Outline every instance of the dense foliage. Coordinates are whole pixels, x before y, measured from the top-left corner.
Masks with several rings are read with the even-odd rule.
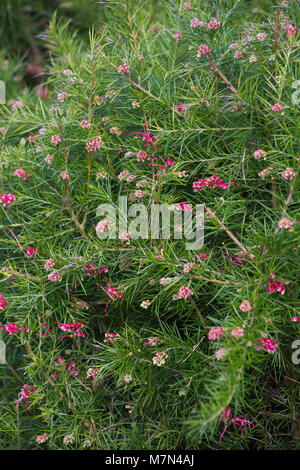
[[[299,162],[299,107],[294,83],[299,78],[299,2],[252,2],[233,0],[201,2],[127,0],[106,3],[95,27],[90,29],[90,46],[55,13],[38,47],[49,52],[47,72],[38,88],[23,88],[16,79],[19,61],[2,54],[2,80],[7,81],[8,105],[0,105],[1,148],[0,235],[0,304],[2,339],[6,345],[6,363],[0,366],[0,448],[99,449],[299,449],[299,364],[292,343],[299,339],[299,312],[297,266],[299,262],[299,205],[297,201]],[[99,238],[114,231],[110,220],[97,217],[97,208],[104,203],[118,208],[119,196],[128,196],[130,202],[142,202],[146,207],[163,202],[184,213],[197,204],[205,204],[203,248],[187,251],[185,239],[133,239],[131,232],[117,231],[118,237]]]

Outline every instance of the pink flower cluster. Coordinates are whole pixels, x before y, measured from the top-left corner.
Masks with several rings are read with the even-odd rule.
[[[282,277],[281,280],[277,281],[273,278],[275,277],[274,273],[270,273],[271,279],[270,278],[267,282],[268,289],[268,293],[275,292],[277,292],[281,294],[282,295],[284,295],[285,291],[286,290],[285,285],[288,285],[290,283],[287,281],[283,281]]]
[[[232,336],[236,338],[243,337],[244,335],[244,328],[238,327],[239,328],[232,329],[231,333],[231,337]]]
[[[294,223],[294,222],[287,217],[284,217],[280,219],[278,223],[278,228],[281,229],[291,229],[293,227]]]
[[[54,259],[50,259],[46,260],[46,261],[44,265],[44,267],[47,271],[53,268],[54,268],[55,264],[55,263]]]
[[[16,334],[17,333],[21,331],[25,331],[27,332],[31,330],[27,328],[21,328],[23,327],[19,326],[15,323],[12,322],[5,325],[0,325],[0,327],[4,329],[10,335]]]
[[[67,170],[63,170],[65,171],[62,171],[60,175],[63,180],[69,180],[70,178],[69,174]]]
[[[57,145],[61,142],[61,136],[59,135],[54,135],[50,138],[52,139],[50,140],[52,144]]]
[[[7,207],[13,202],[17,200],[17,197],[14,195],[10,193],[6,194],[4,194],[0,195],[0,203],[4,204],[3,205],[3,207]]]
[[[101,136],[98,136],[92,139],[92,140],[87,142],[86,145],[86,149],[89,151],[93,152],[99,150],[103,144],[103,140],[102,140]]]
[[[107,232],[111,227],[111,223],[108,219],[104,219],[98,223],[95,228],[96,232],[99,233]]]
[[[259,149],[255,151],[253,155],[255,159],[260,159],[261,157],[265,157],[266,153],[264,150],[260,149]]]
[[[211,19],[208,24],[207,26],[209,30],[217,30],[219,28],[220,24],[220,22],[214,19]]]
[[[4,297],[0,294],[0,310],[2,310],[6,307],[7,303]]]
[[[105,333],[105,339],[102,341],[106,342],[110,342],[121,337],[120,336],[119,334],[109,333]]]
[[[196,17],[191,19],[190,25],[192,28],[196,28],[198,27],[202,28],[206,26],[206,23],[200,20],[200,19]]]
[[[208,179],[199,179],[193,183],[193,191],[201,191],[204,187],[217,188],[228,189],[226,188],[230,185],[239,185],[239,183],[233,182],[223,183],[223,179],[216,177],[216,173],[214,168],[214,175],[212,176]]]
[[[190,2],[185,2],[184,5],[184,10],[188,10],[192,8],[192,6]]]
[[[14,112],[15,111],[19,108],[23,108],[24,107],[24,103],[21,101],[16,101],[16,102],[12,104],[11,108]]]
[[[79,321],[81,322],[66,323],[56,322],[59,326],[59,327],[62,331],[70,333],[69,335],[66,335],[59,338],[59,339],[67,337],[76,337],[74,336],[80,337],[84,337],[87,333],[88,335],[87,331],[81,331],[84,325],[84,321]]]
[[[286,180],[293,180],[295,178],[296,174],[294,170],[288,167],[285,171],[281,173],[281,176]]]
[[[89,121],[85,120],[81,120],[79,123],[80,126],[84,128],[86,128],[86,129],[91,127],[91,123]]]
[[[173,35],[173,36],[176,40],[177,42],[178,40],[183,38],[183,34],[180,32],[175,32]]]
[[[178,293],[173,295],[173,300],[183,299],[187,299],[193,295],[193,292],[191,288],[187,286],[181,286],[178,291]]]
[[[23,168],[19,168],[21,169],[17,169],[14,173],[14,176],[16,176],[20,178],[23,178],[24,181],[30,176],[28,172],[26,172]]]
[[[130,66],[125,64],[121,64],[118,69],[118,72],[122,74],[123,73],[129,74],[130,72]]]
[[[205,55],[211,52],[211,49],[205,44],[201,44],[199,47],[197,54],[197,58],[202,57],[200,56]]]
[[[261,351],[265,350],[272,354],[274,354],[279,346],[277,340],[273,340],[272,338],[262,337],[257,340],[258,345],[255,345],[255,347],[257,351]]]
[[[251,308],[251,303],[247,300],[246,300],[242,302],[239,307],[242,312],[246,312],[250,310],[251,310],[252,306]]]
[[[212,327],[209,332],[208,335],[208,340],[219,340],[219,339],[225,332],[224,328],[222,327]]]
[[[57,271],[55,270],[51,272],[48,276],[48,280],[52,282],[60,282],[62,281],[62,277],[60,273]]]
[[[21,401],[25,400],[27,410],[30,411],[28,407],[28,399],[36,389],[36,388],[31,385],[25,384],[21,387],[17,387],[20,388],[21,392],[20,398],[17,401],[16,405],[16,409],[18,409],[18,407]]]
[[[276,113],[282,110],[283,108],[284,110],[284,106],[280,103],[277,103],[272,106],[272,110],[275,114]]]
[[[30,258],[33,258],[38,255],[39,255],[40,252],[36,250],[37,249],[33,247],[29,247],[26,251],[26,255],[24,255]]]
[[[146,340],[148,341],[144,341],[143,344],[148,345],[151,347],[161,346],[160,345],[162,344],[162,340],[161,342],[158,337],[150,337]]]

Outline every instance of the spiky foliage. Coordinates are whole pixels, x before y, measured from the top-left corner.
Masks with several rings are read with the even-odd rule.
[[[14,111],[2,106],[2,118],[6,131],[1,150],[2,192],[14,194],[18,199],[1,212],[1,293],[8,303],[1,315],[3,325],[14,321],[23,331],[2,334],[7,346],[7,366],[2,366],[1,446],[5,448],[37,448],[36,436],[48,432],[47,448],[144,449],[278,449],[299,448],[299,371],[292,359],[292,344],[299,334],[299,323],[290,321],[299,310],[297,276],[299,226],[296,194],[299,163],[299,125],[297,104],[292,99],[294,82],[299,76],[299,34],[286,36],[288,21],[297,25],[298,3],[292,1],[288,7],[269,2],[256,14],[249,3],[229,0],[217,2],[217,10],[207,2],[191,2],[193,8],[184,10],[183,2],[150,2],[126,0],[105,5],[105,20],[98,33],[91,32],[89,51],[71,40],[64,25],[54,19],[45,41],[54,52],[49,80],[54,89],[50,102],[36,101],[34,105],[23,95],[24,107]],[[118,207],[119,195],[140,198],[147,208],[153,203],[205,205],[205,237],[202,252],[189,250],[181,239],[131,239],[129,244],[119,239],[98,239],[96,231],[98,205],[105,203]],[[224,425],[219,417],[229,405],[233,415],[253,422],[255,429],[245,426],[243,437],[233,421],[219,444]],[[84,321],[84,336],[66,337],[57,324]],[[191,28],[190,21],[196,17],[207,24],[212,17],[221,23],[217,29]],[[26,384],[29,392],[27,412],[25,398],[16,411],[17,387]],[[58,281],[50,282],[44,263],[54,259]],[[192,297],[174,300],[181,286],[192,288]],[[223,327],[219,341],[207,339],[211,328]],[[101,135],[100,149],[94,152],[85,145]],[[275,353],[261,347],[262,338],[271,338]],[[290,229],[279,228],[278,223],[285,215],[293,224]],[[31,175],[25,181],[13,175],[20,167]],[[149,145],[133,132],[145,132],[145,125],[149,130]],[[212,52],[196,57],[200,44],[206,44]],[[220,181],[210,179],[214,172],[224,181],[239,184],[220,186]],[[202,191],[192,191],[197,177],[204,181]],[[151,159],[137,162],[137,154],[144,149]],[[293,169],[292,179],[281,177],[286,168]],[[276,103],[283,104],[280,113],[271,110]],[[275,280],[277,287],[286,293],[270,291]],[[221,361],[214,354],[221,349],[225,354]],[[242,328],[242,336],[231,335],[236,328]],[[257,150],[264,150],[259,160],[253,156]],[[246,299],[252,308],[239,308]],[[186,263],[195,263],[191,270],[183,269]],[[165,351],[161,361],[152,359]],[[116,334],[110,342],[105,334]],[[66,170],[70,179],[60,177]],[[86,128],[78,123],[87,120]],[[26,139],[30,133],[36,141]],[[183,37],[172,37],[178,31]],[[119,175],[127,169],[126,178]]]

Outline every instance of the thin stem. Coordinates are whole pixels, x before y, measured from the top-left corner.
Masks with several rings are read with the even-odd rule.
[[[133,41],[135,49],[136,49],[137,55],[139,52],[138,47],[135,34],[133,27],[132,21],[129,9],[127,2],[127,0],[124,0],[124,5],[127,13],[129,24],[131,31]]]
[[[164,101],[151,93],[151,92],[147,90],[143,87],[130,78],[125,74],[121,72],[121,75],[130,83],[142,92],[147,95],[164,105],[169,109],[173,111],[177,114],[181,114],[176,110],[178,109],[174,108]],[[112,62],[110,60],[102,51],[99,51],[100,55],[116,70],[118,70],[118,67]]]
[[[254,257],[254,255],[250,254],[246,248],[233,234],[220,220],[211,210],[209,207],[206,207],[206,210],[210,217],[216,221],[220,226],[228,235],[234,242],[240,248],[246,253],[250,256],[249,257],[253,259]]]

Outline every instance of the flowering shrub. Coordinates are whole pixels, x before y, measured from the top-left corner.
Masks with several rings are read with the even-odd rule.
[[[106,2],[103,29],[92,35],[89,49],[68,33],[65,25],[53,18],[44,40],[52,55],[49,71],[51,93],[46,101],[20,92],[11,104],[1,106],[1,218],[0,291],[1,335],[6,344],[6,365],[1,365],[1,445],[8,448],[17,441],[25,448],[162,449],[245,448],[286,449],[299,445],[299,409],[296,404],[299,375],[292,361],[291,343],[299,336],[297,269],[299,229],[299,211],[296,196],[300,160],[295,128],[298,110],[291,98],[299,33],[294,28],[297,6],[294,1],[282,8],[252,11],[248,3],[220,2],[218,12],[211,2],[160,2],[160,27],[154,2]],[[191,210],[197,204],[204,204],[204,246],[200,249],[187,250],[182,238],[137,238],[106,216],[98,217],[97,208],[102,204],[117,206],[120,194],[148,206],[164,202],[179,213],[198,218]]]

